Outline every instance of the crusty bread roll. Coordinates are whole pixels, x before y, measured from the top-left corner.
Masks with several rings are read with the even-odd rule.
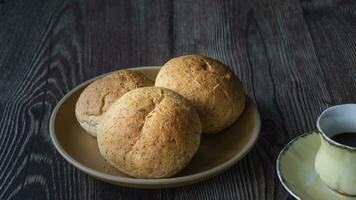
[[[77,101],[75,111],[76,117],[82,127],[89,133],[96,138],[97,126],[101,122],[102,114],[110,107],[113,102],[119,98],[124,94],[129,91],[141,87],[148,86],[152,86],[153,82],[141,73],[127,70],[119,70],[109,75],[95,81],[88,86],[84,90],[81,94]]]
[[[168,89],[156,87],[143,87],[129,92],[122,96],[119,100],[115,102],[105,114],[102,122],[99,127],[97,138],[99,149],[103,157],[117,169],[133,177],[148,178],[155,178],[168,177],[174,175],[186,166],[197,150],[199,145],[202,129],[200,120],[198,114],[193,106],[180,95]]]
[[[171,59],[165,64],[159,72],[156,79],[155,86],[167,88],[177,92],[190,101],[196,108],[199,114],[203,128],[203,132],[208,134],[212,133],[216,133],[231,125],[241,114],[245,105],[245,96],[242,84],[241,83],[231,70],[219,61],[204,56],[196,55],[188,55]]]

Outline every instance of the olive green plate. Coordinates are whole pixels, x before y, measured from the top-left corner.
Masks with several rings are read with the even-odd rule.
[[[314,200],[355,200],[355,197],[344,196],[328,188],[321,180],[314,169],[314,159],[319,148],[320,144],[320,137],[318,133],[314,132],[310,132],[300,136],[291,141],[281,152],[277,160],[277,171],[280,181],[287,191],[297,199]]]
[[[78,86],[62,98],[53,111],[50,122],[50,134],[53,144],[61,155],[70,163],[80,170],[92,176],[104,181],[119,185],[128,187],[147,188],[154,188],[175,187],[195,183],[216,175],[229,168],[244,156],[252,148],[258,137],[260,130],[260,117],[255,105],[252,101],[248,101],[247,105],[241,117],[230,127],[218,134],[205,136],[202,137],[201,144],[196,154],[188,166],[175,176],[170,178],[156,179],[140,179],[130,177],[123,173],[116,170],[107,163],[103,159],[99,152],[96,139],[88,134],[80,126],[75,117],[75,104],[82,90],[91,82],[105,75],[103,75],[86,82]],[[155,79],[160,67],[141,67],[139,68],[130,68],[130,70],[140,71],[153,80]]]

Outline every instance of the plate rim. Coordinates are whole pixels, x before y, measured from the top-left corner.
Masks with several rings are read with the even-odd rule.
[[[296,137],[287,143],[280,152],[277,158],[276,165],[276,169],[278,177],[282,185],[285,189],[290,194],[295,198],[299,200],[302,200],[302,198],[291,189],[290,188],[283,177],[282,176],[281,171],[280,164],[283,154],[284,154],[288,151],[290,146],[291,146],[297,141],[302,138],[313,134],[317,134],[318,133],[315,129],[314,131],[310,131],[302,134]]]
[[[237,154],[225,162],[219,165],[205,171],[190,175],[183,176],[177,177],[172,177],[156,179],[150,179],[127,177],[117,176],[98,171],[87,166],[81,163],[69,155],[63,148],[60,144],[56,136],[54,126],[58,111],[66,100],[75,92],[83,87],[89,83],[93,81],[117,71],[116,70],[92,78],[78,85],[72,89],[62,97],[53,110],[50,119],[49,126],[50,138],[56,149],[64,159],[76,168],[90,175],[105,181],[116,184],[123,184],[134,185],[144,187],[162,185],[164,186],[160,188],[167,187],[173,187],[181,185],[194,183],[203,180],[210,178],[229,168],[246,156],[247,153],[251,151],[253,147],[256,143],[260,135],[261,129],[261,121],[260,114],[257,107],[255,103],[251,101],[256,112],[256,122],[255,126],[257,130],[240,154]],[[137,71],[142,70],[150,70],[160,69],[162,66],[143,66],[139,67],[126,68],[124,69]]]

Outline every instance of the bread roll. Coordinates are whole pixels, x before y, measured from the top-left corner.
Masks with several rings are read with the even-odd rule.
[[[102,122],[99,127],[97,139],[100,152],[104,158],[116,168],[121,171],[133,177],[148,178],[155,178],[168,177],[175,174],[185,167],[192,158],[199,146],[202,128],[199,117],[194,107],[180,95],[170,90],[156,87],[145,87],[130,91],[113,104],[105,114]]]
[[[230,69],[217,60],[203,56],[197,55],[188,55],[171,59],[166,63],[164,65],[158,74],[156,79],[155,86],[167,88],[177,92],[190,101],[196,108],[199,114],[202,124],[204,133],[210,134],[219,132],[233,123],[241,114],[245,105],[245,96],[242,84]]]
[[[119,98],[124,94],[129,91],[140,87],[153,85],[153,82],[141,73],[127,70],[119,70],[109,75],[95,81],[88,86],[84,90],[81,94],[77,101],[75,111],[76,117],[81,126],[89,133],[96,138],[97,127],[101,120],[102,116],[115,100]]]

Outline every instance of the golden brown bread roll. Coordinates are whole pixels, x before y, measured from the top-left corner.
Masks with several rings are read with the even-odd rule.
[[[180,95],[168,89],[156,87],[143,87],[129,92],[122,96],[119,100],[115,102],[105,114],[102,122],[99,127],[97,138],[99,149],[104,158],[116,168],[121,171],[133,177],[148,178],[155,178],[168,177],[174,175],[186,166],[192,158],[199,146],[202,128],[199,117],[194,107]]]
[[[119,98],[124,94],[129,91],[140,87],[149,86],[153,85],[153,82],[141,73],[127,70],[119,70],[109,75],[95,81],[88,86],[84,90],[81,94],[77,101],[75,111],[76,117],[81,126],[89,133],[96,138],[97,126],[101,122],[102,114],[110,107],[113,102]]]
[[[196,55],[188,55],[171,59],[166,63],[164,65],[158,74],[155,82],[155,86],[167,88],[177,92],[190,101],[196,108],[199,114],[202,124],[204,133],[216,133],[231,125],[241,114],[245,105],[245,96],[242,84],[230,69],[218,61],[204,56]]]

